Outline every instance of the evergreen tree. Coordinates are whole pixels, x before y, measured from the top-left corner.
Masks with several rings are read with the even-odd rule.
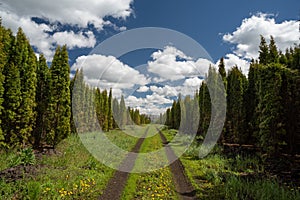
[[[282,69],[280,65],[276,64],[265,66],[261,66],[259,73],[259,102],[258,106],[259,114],[258,118],[259,126],[259,140],[261,147],[269,153],[274,154],[278,153],[282,137],[285,133],[284,126],[282,122],[283,116],[282,117],[283,111],[282,98],[280,93],[280,89],[282,85]]]
[[[49,117],[47,110],[50,105],[49,106],[50,100],[50,72],[48,66],[47,66],[45,57],[42,54],[39,58],[39,60],[37,68],[37,82],[38,82],[36,90],[36,103],[37,101],[36,111],[37,115],[36,116],[35,128],[33,132],[33,141],[34,145],[36,148],[40,146],[41,142],[45,142],[47,132],[49,129],[46,118]]]
[[[66,46],[61,47],[57,47],[52,63],[50,70],[51,76],[51,96],[49,110],[51,114],[50,121],[51,119],[51,129],[48,135],[48,140],[51,145],[56,146],[61,140],[65,138],[69,135],[71,130],[70,123],[71,112],[70,97],[70,77],[69,79],[70,71],[70,67],[68,61],[68,55],[67,51]]]
[[[269,48],[265,39],[261,34],[260,38],[261,36],[261,40],[259,48],[260,49],[259,52],[259,60],[261,64],[265,64],[269,63],[269,59],[268,61],[269,55]]]
[[[9,43],[11,39],[8,31],[3,27],[2,26],[1,17],[0,19],[0,116],[2,116],[3,110],[3,106],[4,96],[3,98],[4,92],[4,82],[5,76],[3,75],[4,71],[4,67],[6,66],[9,52],[8,49]],[[2,129],[3,125],[2,123],[2,119],[0,117],[0,147],[4,145],[5,145],[4,140],[4,135],[5,135]]]
[[[203,81],[200,88],[199,93],[199,114],[200,112],[199,118],[200,116],[199,122],[198,135],[200,135],[205,136],[207,132],[209,126],[211,115],[211,100],[210,95],[207,84]]]
[[[224,83],[225,90],[227,88],[226,73],[224,60],[223,56],[220,60],[220,62],[218,66],[218,71],[220,75],[221,76]]]
[[[124,98],[122,94],[120,104],[120,127],[121,129],[125,129],[125,127],[127,123],[127,111]]]
[[[118,128],[118,123],[120,123],[120,116],[119,118],[120,114],[120,108],[118,100],[115,98],[113,100],[113,104],[112,108],[113,112],[112,110],[113,114],[113,120],[114,124],[113,128]]]
[[[230,142],[238,142],[242,143],[246,141],[245,139],[246,139],[244,135],[245,127],[244,122],[245,124],[245,118],[244,101],[243,103],[246,87],[246,78],[238,68],[239,67],[235,66],[229,71],[227,79],[228,80],[227,97],[227,118],[226,127],[227,133],[224,139]]]
[[[112,108],[112,102],[113,104],[112,99],[112,88],[110,88],[108,100],[108,129],[111,130],[113,129],[113,123]]]
[[[4,92],[3,96],[4,98],[2,119],[3,127],[2,127],[5,134],[5,143],[9,146],[18,146],[23,143],[23,139],[20,135],[20,118],[19,111],[21,100],[21,85],[19,68],[13,63],[16,59],[16,43],[15,39],[11,34],[11,41],[8,60],[4,68],[3,73],[5,77],[4,88]]]
[[[279,59],[279,55],[276,44],[275,45],[275,41],[273,36],[270,37],[269,49],[268,60],[269,62],[278,63]]]
[[[246,126],[245,134],[247,135],[245,138],[246,141],[251,144],[256,144],[256,139],[255,135],[257,135],[259,128],[257,121],[256,121],[258,113],[256,111],[257,106],[259,102],[258,95],[258,89],[257,85],[258,77],[258,64],[252,63],[250,65],[248,76],[248,84],[247,89],[244,100],[245,113],[246,117],[245,122],[246,122],[245,126]]]
[[[109,106],[107,90],[104,90],[102,93],[102,109],[103,121],[102,128],[104,131],[108,131],[109,129],[109,121],[108,117],[109,109],[108,111]]]

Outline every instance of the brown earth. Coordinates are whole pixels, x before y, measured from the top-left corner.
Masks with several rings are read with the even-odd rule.
[[[173,180],[175,185],[176,191],[179,195],[179,197],[183,200],[194,200],[198,199],[196,196],[196,192],[185,173],[185,171],[184,167],[181,162],[177,157],[171,147],[167,145],[167,141],[164,135],[159,131],[160,136],[162,140],[163,144],[165,144],[166,149],[166,154],[169,160],[175,160],[170,166],[171,174],[172,172]]]
[[[197,200],[196,192],[185,174],[184,166],[182,164],[179,159],[175,159],[177,160],[171,164],[170,168],[177,193],[182,200]],[[128,177],[130,173],[120,171],[116,171],[114,175],[110,180],[104,192],[99,199],[102,200],[116,200],[121,198],[121,195],[126,185]],[[124,168],[124,165],[128,171],[134,167],[136,156],[128,156],[121,165],[120,168]],[[166,146],[166,154],[169,160],[170,160],[176,156],[173,151],[169,146]],[[132,151],[137,153],[139,150],[145,138],[140,138]],[[159,132],[163,144],[167,144],[167,141],[163,134]]]
[[[127,156],[121,164],[119,168],[119,169],[123,169],[123,171],[117,170],[114,174],[113,176],[108,183],[103,193],[99,198],[99,200],[115,200],[120,199],[123,191],[126,185],[128,177],[130,173],[128,172],[124,172],[126,169],[126,171],[130,171],[133,169],[137,155],[138,154],[128,154]],[[137,141],[136,145],[134,147],[131,151],[131,152],[138,153],[141,146],[148,131],[148,129],[147,128],[145,135]]]

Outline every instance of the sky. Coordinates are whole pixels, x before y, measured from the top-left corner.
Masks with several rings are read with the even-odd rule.
[[[258,47],[260,40],[260,35],[264,35],[268,40],[270,35],[274,36],[279,49],[283,51],[289,47],[299,43],[299,26],[300,4],[299,0],[264,0],[229,0],[225,1],[215,0],[206,1],[192,0],[74,0],[57,0],[47,1],[25,0],[0,0],[0,15],[4,26],[12,29],[15,34],[19,26],[27,35],[37,54],[44,54],[49,62],[51,62],[56,46],[67,44],[69,51],[70,64],[72,72],[83,67],[87,82],[102,89],[113,87],[113,93],[115,97],[125,96],[127,105],[141,109],[141,113],[156,114],[163,112],[169,106],[179,93],[186,95],[192,95],[202,82],[209,65],[217,65],[220,58],[224,57],[227,71],[236,64],[247,75],[249,67],[249,60],[258,58]],[[204,56],[195,57],[170,43],[157,49],[153,48],[137,50],[121,56],[102,54],[98,52],[90,53],[94,48],[114,35],[141,27],[157,27],[170,29],[181,33],[191,38],[201,45],[210,56],[210,60]],[[121,43],[115,44],[115,48],[123,47]],[[147,35],[143,39],[147,40]]]

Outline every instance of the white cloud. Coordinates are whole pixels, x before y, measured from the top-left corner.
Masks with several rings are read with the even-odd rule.
[[[48,59],[53,56],[53,51],[54,49],[52,43],[53,45],[54,40],[45,32],[49,31],[52,31],[52,27],[48,25],[44,24],[37,24],[34,22],[28,17],[19,17],[18,15],[0,10],[0,16],[2,17],[2,21],[3,25],[12,29],[12,31],[16,33],[19,27],[22,27],[23,31],[25,32],[27,36],[30,40],[31,44],[36,47],[40,53],[44,53],[47,59]]]
[[[85,32],[86,33],[80,32],[76,34],[72,31],[69,32],[65,31],[63,32],[56,32],[53,36],[53,38],[59,46],[60,45],[68,44],[68,48],[70,49],[88,47],[94,47],[96,43],[96,40],[94,35],[93,32],[89,31]]]
[[[98,55],[94,54],[95,55],[82,56],[77,58],[76,61],[71,68],[72,71],[82,68],[88,83],[96,86],[100,86],[100,88],[126,89],[131,88],[135,85],[146,85],[149,81],[144,75],[139,73],[138,71],[116,59],[115,57],[111,56]]]
[[[1,0],[0,14],[4,26],[11,28],[14,33],[16,33],[18,27],[22,27],[22,28],[33,46],[37,48],[38,53],[43,53],[48,60],[50,61],[54,53],[55,46],[58,44],[62,45],[65,44],[71,49],[76,47],[80,48],[89,47],[94,47],[96,43],[93,33],[90,31],[82,30],[89,28],[89,25],[93,25],[98,31],[102,30],[104,26],[112,26],[115,30],[122,31],[126,30],[126,27],[118,27],[110,22],[104,21],[103,18],[107,16],[111,16],[115,18],[120,18],[124,19],[132,14],[131,4],[134,0],[72,0],[74,1],[66,0],[38,1],[33,0]],[[58,28],[59,25],[68,25],[80,30],[77,32],[61,32]],[[44,23],[38,24],[31,19],[34,17],[44,19],[50,23],[50,25]],[[53,37],[50,33],[54,33]]]
[[[174,47],[166,46],[163,51],[157,51],[152,54],[153,61],[148,61],[148,71],[152,73],[156,74],[160,77],[154,80],[159,81],[169,80],[173,81],[182,79],[186,77],[193,77],[203,75],[207,72],[209,65],[213,63],[205,59],[200,58],[195,62],[193,59]]]
[[[202,83],[202,80],[197,77],[193,77],[195,78],[186,79],[183,85],[187,87],[195,87],[199,88],[201,83]]]
[[[97,28],[102,29],[104,21],[103,18],[106,16],[112,16],[116,18],[122,18],[124,19],[130,15],[132,11],[130,5],[131,7],[132,0],[67,0],[35,1],[37,0],[2,0],[2,4],[3,9],[11,12],[16,13],[21,17],[37,17],[44,18],[48,20],[53,23],[60,22],[60,23],[74,25],[85,28],[90,24],[94,25]]]
[[[165,104],[171,104],[173,101],[167,98],[163,95],[160,95],[156,93],[151,94],[153,95],[147,95],[146,98],[138,98],[134,96],[128,96],[125,100],[126,105],[131,107],[134,108],[138,108],[140,111],[140,113],[150,114],[155,115],[159,115],[160,113],[164,113],[166,109],[164,105]]]
[[[243,20],[241,25],[232,33],[225,34],[223,37],[223,40],[236,46],[234,52],[237,56],[244,58],[249,59],[255,58],[254,59],[258,58],[258,53],[260,41],[260,35],[263,35],[268,41],[271,34],[274,38],[278,48],[283,51],[296,43],[299,43],[299,34],[298,30],[299,26],[297,20],[292,20],[286,21],[279,23],[276,22],[273,16],[265,14],[259,13]]]
[[[164,95],[168,97],[173,97],[178,95],[178,91],[176,90],[177,89],[168,85],[163,86],[165,87],[150,86],[150,89],[151,91],[160,95]]]
[[[140,92],[141,92],[141,93],[149,91],[149,87],[145,86],[141,86],[140,88],[135,91]]]
[[[236,65],[242,70],[243,74],[248,75],[249,69],[250,64],[249,61],[239,57],[237,55],[233,54],[227,54],[224,58],[224,62],[226,70],[227,71],[229,70]],[[219,61],[218,61],[216,65],[219,65]]]

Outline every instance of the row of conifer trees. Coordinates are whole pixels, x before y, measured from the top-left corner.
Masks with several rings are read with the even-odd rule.
[[[40,54],[38,59],[31,44],[20,27],[16,35],[13,34],[11,30],[4,27],[0,21],[0,147],[9,148],[32,146],[36,148],[43,146],[55,147],[61,140],[67,137],[72,133],[95,130],[95,127],[100,125],[102,130],[107,131],[133,123],[137,124],[150,123],[149,117],[145,115],[141,115],[137,109],[127,108],[123,97],[119,103],[117,99],[112,99],[112,91],[102,90],[93,88],[85,83],[82,70],[77,71],[74,78],[70,80],[70,68],[68,54],[66,46],[60,47],[58,45],[49,68],[46,58]],[[79,114],[79,119],[85,122],[86,126],[75,126],[73,113]],[[72,92],[75,86],[77,90],[76,95],[72,98]],[[123,116],[117,121],[122,121],[119,124],[113,119],[119,116]],[[72,107],[72,100],[77,100]]]
[[[206,80],[202,82],[200,89],[195,94],[193,99],[187,97],[182,101],[180,96],[173,104],[171,108],[166,111],[166,124],[171,128],[177,129],[186,122],[181,123],[181,120],[197,120],[198,124],[197,131],[200,138],[205,136],[211,121],[211,106],[210,92],[208,88],[209,81],[213,81],[215,74],[219,74],[222,78],[226,92],[226,99],[227,105],[225,122],[221,137],[219,142],[226,143],[253,144],[259,146],[266,152],[272,154],[276,154],[280,152],[293,154],[300,153],[300,56],[300,46],[295,45],[293,48],[287,49],[285,53],[278,51],[273,37],[270,38],[270,43],[268,44],[263,36],[261,36],[261,43],[259,47],[259,61],[252,60],[247,78],[236,65],[226,73],[223,57],[219,63],[218,69],[210,67]],[[188,103],[192,106],[197,109],[198,113],[181,115]],[[195,129],[191,125],[189,129]],[[197,102],[197,105],[192,102]]]

